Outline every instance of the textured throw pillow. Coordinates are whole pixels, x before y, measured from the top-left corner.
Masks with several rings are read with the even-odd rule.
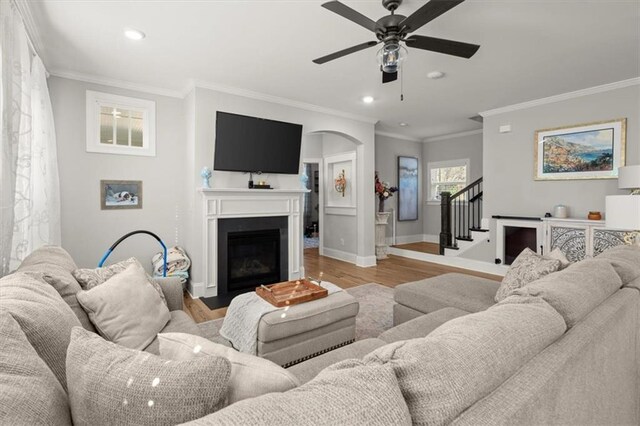
[[[30,344],[19,325],[11,315],[0,311],[0,423],[7,425],[66,425],[71,424],[67,394],[51,371]]]
[[[386,365],[363,365],[359,360],[347,360],[327,368],[311,381],[295,389],[282,393],[272,393],[238,402],[218,412],[186,424],[190,426],[233,425],[241,426],[248,425],[341,425],[358,426],[381,425],[412,425],[412,419],[392,368]]]
[[[31,276],[21,272],[16,272],[0,279],[0,309],[4,312],[8,312],[18,323],[32,346],[56,377],[66,390],[65,360],[72,328],[81,325],[78,319],[71,309],[51,286]]]
[[[91,269],[75,269],[72,273],[75,278],[84,290],[89,290],[101,284],[102,284],[115,275],[125,271],[130,265],[135,264],[144,270],[144,268],[136,258],[132,257],[128,259],[106,267]],[[159,284],[145,272],[147,280],[159,294],[164,304],[167,305],[164,294]]]
[[[541,297],[563,316],[568,328],[572,327],[606,299],[622,287],[622,280],[608,261],[596,259],[586,259],[573,265],[565,270],[544,277],[519,289],[514,290],[511,294],[526,296],[532,296]]]
[[[124,271],[113,276],[104,283],[86,291],[80,291],[77,295],[78,300],[99,333],[108,340],[132,349],[143,349],[150,344],[164,327],[170,319],[170,312],[157,293],[147,280],[145,271],[137,264],[133,263]]]
[[[552,251],[545,255],[543,257],[547,259],[554,259],[560,261],[560,267],[559,269],[561,270],[571,265],[572,262],[570,262],[560,248],[556,248],[552,250]]]
[[[610,263],[622,279],[623,285],[625,285],[633,281],[640,276],[640,246],[630,245],[620,245],[611,248],[605,251],[596,257],[597,259],[606,260]]]
[[[447,425],[474,403],[490,394],[524,365],[549,345],[562,336],[566,329],[563,318],[547,303],[539,298],[513,296],[481,312],[467,315],[450,320],[423,338],[392,343],[377,349],[364,357],[363,361],[368,365],[392,365],[400,387],[409,408],[414,424],[423,425]]]
[[[560,269],[561,261],[554,259],[547,259],[528,248],[525,248],[514,261],[505,275],[499,288],[495,296],[495,301],[499,302],[509,295],[514,290],[520,288],[548,274],[558,271]]]
[[[67,356],[67,374],[69,386],[69,397],[74,425],[130,424],[143,425],[173,425],[199,418],[224,407],[231,368],[229,361],[220,357],[205,357],[188,361],[168,361],[151,354],[130,349],[108,342],[97,335],[76,326],[72,333]]]
[[[241,400],[255,397],[272,392],[284,392],[298,386],[299,382],[291,373],[273,362],[253,355],[241,353],[232,348],[212,342],[202,337],[183,333],[162,333],[158,335],[160,350],[160,356],[167,359],[184,361],[210,355],[221,356],[231,361],[231,376],[228,392],[228,400],[230,404]]]

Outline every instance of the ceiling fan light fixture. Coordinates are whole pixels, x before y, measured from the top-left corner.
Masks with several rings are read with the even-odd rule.
[[[392,41],[393,42],[388,42],[378,51],[377,56],[378,62],[381,67],[383,72],[389,73],[393,73],[397,72],[401,64],[406,58],[408,54],[407,49],[399,44],[398,42]]]

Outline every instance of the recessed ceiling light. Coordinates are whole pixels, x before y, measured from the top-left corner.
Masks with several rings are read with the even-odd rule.
[[[427,74],[427,76],[428,78],[433,79],[439,79],[444,77],[445,75],[443,72],[439,71],[433,71]]]
[[[404,127],[408,126],[408,123],[404,122],[400,122],[399,125],[399,126]]]
[[[362,98],[362,102],[369,104],[373,102],[374,100],[375,99],[371,96],[365,96]]]
[[[124,35],[128,38],[132,40],[141,40],[145,38],[146,36],[143,32],[135,29],[129,28],[125,28],[124,31]]]

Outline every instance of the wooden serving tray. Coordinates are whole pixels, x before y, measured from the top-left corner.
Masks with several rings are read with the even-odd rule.
[[[279,307],[284,307],[302,303],[322,298],[328,296],[328,290],[305,279],[300,280],[284,282],[256,288],[256,294],[274,306]]]

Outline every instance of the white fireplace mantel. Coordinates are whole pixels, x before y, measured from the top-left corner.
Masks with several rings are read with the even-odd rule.
[[[288,266],[289,280],[299,279],[304,276],[303,257],[303,225],[302,198],[308,189],[259,189],[237,188],[201,188],[199,191],[203,198],[203,235],[202,239],[203,249],[203,276],[205,280],[205,297],[216,296],[218,291],[218,220],[226,218],[263,217],[284,216],[288,217]]]

